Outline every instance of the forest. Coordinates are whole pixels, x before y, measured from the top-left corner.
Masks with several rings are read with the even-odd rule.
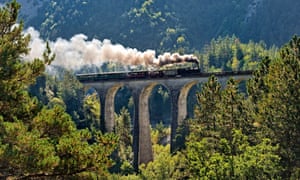
[[[187,52],[189,46],[199,59],[201,71],[210,72],[244,70],[253,70],[253,75],[246,83],[245,87],[241,89],[239,83],[233,79],[228,80],[227,85],[223,88],[215,76],[211,76],[207,82],[196,87],[193,105],[190,109],[193,116],[177,129],[180,135],[176,141],[180,145],[176,152],[170,153],[170,144],[165,142],[170,133],[168,114],[164,104],[169,103],[169,93],[162,87],[158,86],[150,99],[153,103],[151,109],[157,109],[157,104],[162,104],[160,112],[152,112],[151,119],[151,135],[154,160],[146,164],[141,164],[137,170],[133,167],[132,138],[132,99],[125,89],[116,96],[127,97],[117,103],[115,117],[116,125],[112,134],[101,131],[99,98],[93,91],[87,93],[72,71],[58,66],[55,75],[47,73],[47,69],[57,58],[47,43],[42,57],[24,61],[24,56],[30,52],[29,44],[31,36],[23,33],[25,25],[19,18],[20,4],[13,0],[0,8],[0,177],[4,179],[198,179],[300,179],[300,173],[300,48],[300,37],[296,35],[279,48],[266,45],[263,41],[255,42],[251,40],[245,43],[235,35],[214,37],[199,50],[194,49],[192,43],[181,47],[172,47],[172,51]],[[83,67],[77,72],[89,72],[91,68],[101,72],[115,71],[124,68],[121,63],[107,62],[99,67]],[[137,16],[137,23],[144,23],[142,16],[148,17],[149,10],[142,10],[158,0],[141,3],[137,1],[132,2],[141,5],[142,9],[131,9],[129,16]],[[154,19],[163,20],[160,13],[150,7]],[[161,51],[168,50],[169,46],[164,46]],[[180,37],[177,42],[183,42]],[[74,1],[76,4],[83,1]]]
[[[25,23],[25,27],[32,26],[39,31],[44,39],[54,40],[59,37],[68,39],[75,34],[84,33],[90,38],[105,39],[106,38],[129,47],[139,47],[140,50],[150,49],[154,49],[160,53],[167,51],[186,51],[190,53],[199,50],[214,38],[235,35],[240,38],[242,42],[247,42],[251,40],[258,42],[262,40],[269,46],[275,45],[280,47],[284,44],[296,33],[300,33],[300,26],[298,22],[300,15],[299,11],[300,1],[296,0],[253,0],[207,1],[209,0],[189,0],[188,2],[180,0],[129,0],[125,1],[111,0],[103,0],[99,1],[89,0],[42,0],[38,1],[30,0],[19,0],[24,7],[21,11],[21,16]]]

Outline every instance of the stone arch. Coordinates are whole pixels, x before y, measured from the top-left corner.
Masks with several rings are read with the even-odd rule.
[[[191,81],[183,86],[180,90],[180,92],[178,100],[178,116],[177,123],[178,121],[178,126],[182,125],[183,121],[187,118],[187,100],[188,94],[191,88],[199,83],[198,81]]]
[[[171,149],[170,149],[172,153],[183,147],[183,142],[184,144],[185,138],[181,131],[184,131],[184,129],[177,129],[180,128],[184,128],[181,126],[185,124],[182,123],[187,119],[187,98],[190,91],[192,87],[199,83],[200,82],[196,80],[184,84],[180,89],[176,88],[173,92],[172,96],[173,100],[172,109],[173,117],[171,131]],[[180,134],[180,136],[176,135]]]
[[[116,93],[117,93],[119,89],[120,89],[125,85],[121,83],[117,84],[116,84],[107,90],[106,96],[105,99],[105,105],[104,114],[105,120],[104,118],[105,124],[105,128],[107,132],[112,132],[114,128],[115,124],[114,116],[115,110],[114,104],[115,100]]]
[[[144,117],[148,119],[149,119],[149,124],[151,124],[150,121],[150,111],[149,106],[150,108],[150,102],[149,100],[152,94],[154,89],[158,86],[162,86],[163,88],[167,90],[171,97],[171,93],[169,87],[163,83],[155,82],[153,82],[145,86],[142,90],[140,94],[140,103],[143,103],[143,107],[140,106],[140,117]]]
[[[118,90],[115,96],[115,113],[119,115],[124,107],[125,108],[126,108],[130,114],[130,118],[133,119],[134,111],[134,100],[133,93],[132,89],[131,89],[126,85],[124,85]],[[131,123],[133,123],[132,121]]]
[[[172,115],[172,100],[171,93],[168,86],[167,88],[164,84],[159,83],[150,91],[152,92],[150,96],[149,97],[149,110],[150,116],[149,118],[151,127],[155,128],[157,124],[163,123],[162,124],[168,127],[171,123]]]

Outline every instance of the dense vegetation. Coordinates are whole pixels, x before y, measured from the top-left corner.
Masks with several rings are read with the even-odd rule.
[[[227,86],[223,88],[214,76],[210,77],[207,83],[201,85],[201,89],[196,95],[196,106],[193,110],[194,117],[186,121],[178,130],[181,134],[182,145],[176,153],[170,154],[166,138],[170,133],[164,116],[157,116],[163,120],[152,129],[152,140],[155,157],[154,161],[139,167],[139,173],[135,172],[132,166],[133,159],[130,109],[132,102],[130,97],[123,103],[127,105],[128,110],[120,105],[115,115],[116,125],[113,135],[101,132],[100,111],[99,98],[91,91],[86,97],[82,86],[70,72],[60,69],[63,73],[53,77],[45,74],[45,69],[55,58],[50,49],[46,48],[42,59],[24,60],[24,56],[28,51],[29,36],[22,33],[24,23],[17,21],[20,5],[14,0],[0,9],[0,178],[35,179],[53,179],[62,178],[95,179],[103,177],[110,179],[300,179],[300,144],[299,140],[300,130],[300,38],[295,36],[279,50],[275,48],[267,49],[263,42],[257,43],[242,43],[236,36],[226,36],[214,39],[198,54],[202,69],[212,71],[246,69],[255,69],[253,76],[247,83],[247,92],[241,92],[238,83],[232,79],[228,80]],[[157,23],[168,17],[176,22],[172,14],[161,14],[154,9],[143,11],[157,1],[146,1],[142,4],[137,1],[132,4],[143,9],[130,9],[130,16],[144,16],[147,12],[157,17]],[[153,95],[152,100],[167,103],[168,95],[162,87],[157,87],[157,92]],[[143,18],[133,23],[142,23]],[[82,1],[74,1],[75,5]]]
[[[29,96],[27,87],[33,83],[38,76],[42,75],[45,69],[45,65],[51,63],[54,57],[51,53],[49,49],[45,49],[44,59],[35,59],[30,62],[24,62],[21,57],[28,52],[28,44],[30,37],[22,34],[23,26],[22,22],[16,27],[18,12],[20,6],[15,0],[0,9],[0,41],[1,47],[0,56],[1,62],[0,67],[0,133],[0,174],[2,178],[6,177],[27,178],[50,177],[79,176],[85,172],[87,177],[91,172],[95,172],[100,175],[107,175],[112,162],[109,156],[113,151],[117,141],[116,136],[109,134],[103,135],[98,131],[78,130],[70,115],[65,112],[66,108],[58,102],[52,102],[52,106],[45,106],[36,99]]]
[[[300,15],[298,8],[300,4],[298,0],[255,0],[210,1],[206,0],[189,0],[188,2],[180,0],[169,0],[165,1],[157,0],[129,0],[125,1],[109,0],[94,1],[92,0],[76,0],[72,1],[66,0],[44,0],[37,2],[30,0],[19,0],[27,7],[23,12],[23,16],[26,21],[28,26],[33,26],[41,32],[44,38],[56,39],[58,37],[62,37],[68,39],[75,34],[82,33],[86,34],[90,38],[96,38],[101,40],[106,38],[129,47],[138,47],[140,50],[153,49],[159,52],[182,50],[192,52],[200,49],[212,39],[220,36],[235,35],[245,42],[252,40],[257,42],[261,40],[265,41],[268,46],[274,44],[281,47],[287,40],[296,33],[300,34],[300,26],[298,22]]]

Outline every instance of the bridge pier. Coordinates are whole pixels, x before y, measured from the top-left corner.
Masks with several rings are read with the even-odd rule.
[[[177,149],[178,145],[177,147],[176,137],[178,125],[178,106],[178,101],[180,93],[180,91],[176,89],[172,89],[170,90],[171,98],[171,109],[172,113],[171,130],[170,149],[171,152],[173,152]]]
[[[132,146],[133,152],[133,166],[136,171],[138,171],[138,167],[140,162],[139,161],[139,143],[140,137],[139,139],[140,134],[139,115],[140,108],[139,107],[139,95],[141,90],[139,89],[135,89],[137,90],[133,90],[132,93],[134,104],[134,108],[133,123],[133,128],[132,132],[133,136],[133,148]]]
[[[106,129],[105,124],[105,114],[104,116],[105,109],[105,105],[106,97],[107,89],[100,89],[96,88],[97,93],[98,93],[100,104],[100,130],[103,132],[107,132],[105,131],[110,132]]]
[[[150,85],[151,86],[145,87],[129,87],[129,89],[132,93],[134,104],[133,126],[132,134],[133,136],[133,148],[134,160],[133,165],[136,170],[138,170],[138,165],[143,163],[147,163],[153,160],[153,156],[151,139],[150,126],[149,102],[149,98],[151,94],[152,90],[154,86]],[[125,85],[120,83],[108,88],[96,89],[100,98],[101,108],[101,113],[100,120],[102,124],[101,130],[105,132],[114,132],[115,121],[114,116],[115,111],[114,104],[115,100],[115,96],[119,89]]]
[[[134,128],[135,133],[134,138],[138,146],[135,157],[137,157],[137,158],[133,160],[136,161],[135,168],[138,169],[138,165],[143,163],[147,164],[149,162],[153,160],[153,153],[152,148],[150,123],[149,104],[149,98],[151,94],[152,90],[154,86],[150,85],[138,91],[137,90],[133,91],[133,97],[135,100],[135,115],[134,120],[137,127],[138,128]]]

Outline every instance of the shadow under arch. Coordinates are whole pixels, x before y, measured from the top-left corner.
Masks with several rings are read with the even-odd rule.
[[[171,125],[172,114],[172,110],[171,93],[168,87],[167,87],[163,84],[159,83],[152,89],[152,93],[149,97],[149,108],[150,118],[149,116],[151,128],[156,128],[158,124],[162,125],[166,127]]]
[[[170,148],[171,153],[172,153],[184,147],[186,132],[187,134],[186,129],[188,127],[183,127],[187,124],[184,121],[188,119],[188,101],[187,101],[189,93],[192,87],[200,83],[199,82],[195,80],[187,83],[182,86],[179,91],[178,99],[173,103],[178,103],[175,105],[171,105],[176,109],[177,107],[177,112],[173,110],[172,114],[173,113],[177,113],[177,115],[174,114],[173,117],[178,117],[174,119],[173,120],[171,130],[171,150]],[[177,98],[173,99],[176,100],[176,99]]]

